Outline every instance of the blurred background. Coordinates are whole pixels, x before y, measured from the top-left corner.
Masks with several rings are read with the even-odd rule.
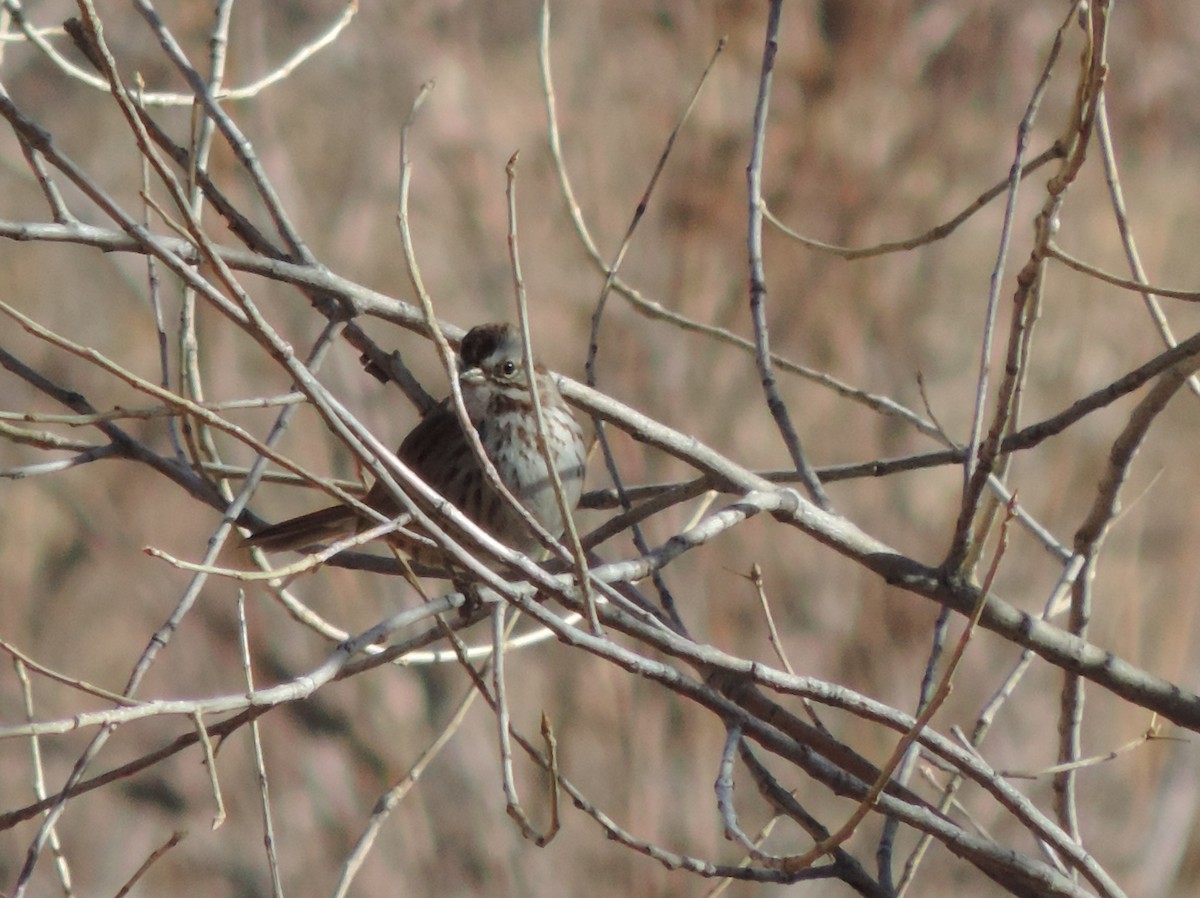
[[[333,44],[255,98],[227,104],[315,256],[340,275],[411,301],[396,225],[400,126],[422,81],[437,81],[412,134],[412,224],[423,278],[442,316],[461,325],[515,317],[506,240],[504,164],[517,149],[520,242],[538,353],[551,368],[581,376],[590,318],[603,281],[571,227],[548,148],[537,41],[537,2],[367,3]],[[853,247],[913,236],[949,219],[1008,174],[1019,124],[1066,9],[1064,3],[845,2],[790,3],[784,11],[764,167],[764,194],[774,214],[808,237]],[[730,39],[678,141],[621,271],[627,281],[673,312],[747,336],[746,171],[767,11],[763,3],[555,4],[551,53],[565,161],[601,254],[613,256],[665,143],[720,37]],[[147,544],[196,560],[220,518],[145,466],[101,461],[49,476],[0,481],[0,634],[48,666],[118,691],[149,637],[175,605],[189,577],[141,553]],[[924,413],[919,375],[933,416],[961,443],[971,419],[987,290],[999,243],[1003,197],[937,243],[853,263],[805,248],[768,227],[765,241],[772,347],[778,354]],[[937,607],[886,585],[795,532],[754,520],[666,572],[693,636],[730,652],[775,663],[748,568],[760,564],[784,645],[798,673],[840,683],[904,710],[913,709]],[[354,885],[357,895],[704,895],[714,886],[608,842],[586,816],[567,810],[563,832],[543,851],[525,842],[503,811],[492,716],[480,705],[387,824]],[[642,839],[704,858],[736,863],[741,854],[723,839],[711,788],[725,733],[714,718],[589,655],[551,643],[510,658],[515,724],[534,735],[543,709],[556,725],[565,771],[609,815]],[[454,666],[375,670],[267,715],[263,728],[284,887],[290,895],[328,894],[378,795],[407,769],[446,721],[467,680]],[[1110,37],[1107,103],[1132,225],[1151,281],[1184,290],[1199,282],[1197,180],[1200,175],[1200,21],[1182,0],[1118,5]],[[191,834],[149,872],[138,892],[247,896],[269,893],[250,741],[240,731],[217,756],[230,819],[214,832],[208,777],[195,750],[73,802],[58,828],[82,890],[112,893],[174,829]],[[1091,640],[1155,674],[1197,689],[1197,397],[1183,393],[1157,423],[1139,457],[1101,562]],[[614,295],[603,323],[599,388],[751,467],[788,465],[748,354],[646,317]],[[1188,895],[1200,885],[1195,743],[1165,740],[1084,772],[1081,811],[1086,845],[1131,895]],[[156,381],[159,357],[142,258],[65,245],[0,241],[0,296],[42,323]],[[1022,421],[1047,417],[1152,357],[1162,348],[1139,297],[1051,264]],[[28,45],[7,43],[0,68],[2,84],[100,184],[136,210],[139,158],[109,95],[67,78]],[[960,497],[961,471],[951,467],[829,485],[835,508],[878,538],[932,565],[947,551]],[[1127,398],[1014,461],[1011,481],[1025,508],[1067,546],[1089,507],[1110,446],[1137,398]],[[791,375],[780,386],[814,465],[853,463],[938,448],[911,428]],[[142,696],[189,697],[240,690],[234,584],[213,580],[142,688]],[[262,77],[327,28],[343,7],[316,0],[235,7],[226,82],[233,87]],[[983,750],[995,767],[1035,771],[1055,762],[1060,673],[1036,661]],[[217,314],[201,309],[202,367],[210,400],[285,392],[287,375]],[[1127,269],[1095,148],[1065,205],[1058,241],[1068,252],[1124,277]],[[258,682],[277,682],[317,665],[330,645],[295,624],[263,590],[246,597]],[[318,612],[354,632],[415,599],[394,579],[326,570],[297,588]],[[398,442],[417,417],[396,391],[364,376],[353,349],[335,348],[321,378],[388,442]],[[100,408],[147,401],[90,366],[4,323],[0,345]],[[973,642],[937,729],[967,728],[1019,653],[985,632]],[[139,71],[150,90],[185,89],[137,14],[114,4],[104,10],[107,37],[127,77]],[[1037,613],[1057,578],[1058,564],[1029,534],[1016,530],[996,588],[1010,602]],[[1084,752],[1106,754],[1145,732],[1151,715],[1091,688]],[[0,218],[45,221],[47,209],[11,132],[0,133]],[[1061,134],[1074,92],[1082,34],[1072,28],[1032,131],[1030,157]],[[251,294],[301,354],[324,324],[298,292],[247,277]],[[317,470],[350,476],[354,465],[311,413],[301,413],[281,448]],[[1006,330],[1015,271],[1026,259],[1051,164],[1023,185],[998,322]],[[918,894],[998,894],[994,885],[935,845],[917,880]],[[93,771],[99,773],[171,741],[189,725],[163,719],[119,730]],[[205,59],[212,4],[162,2],[157,7],[195,62]],[[377,320],[361,323],[384,348],[399,347],[435,393],[445,390],[435,357],[422,340]],[[0,791],[7,811],[31,801],[27,743],[0,741]],[[616,436],[616,451],[631,484],[686,476],[683,466]],[[1038,850],[989,800],[968,790],[961,796],[980,826],[1022,852]],[[832,713],[825,723],[876,762],[888,756],[894,736]],[[43,739],[49,788],[59,786],[91,733]],[[209,169],[226,192],[254,210],[253,188],[219,140]],[[272,520],[316,506],[311,492],[264,487],[253,508]],[[0,407],[11,412],[64,410],[0,370]],[[0,884],[14,882],[34,826],[0,831]],[[807,781],[783,782],[831,826],[852,807]],[[39,718],[74,713],[79,694],[39,678],[34,684]],[[734,885],[731,895],[850,895],[842,884]],[[20,685],[9,669],[0,678],[4,722],[22,720]],[[763,825],[769,813],[747,782],[737,795],[746,830]],[[517,764],[534,819],[546,819],[541,777]],[[40,27],[78,13],[67,1],[25,5]],[[45,452],[0,441],[0,468],[45,460]],[[1180,338],[1200,325],[1195,309],[1175,302],[1168,313]],[[782,825],[767,845],[783,853],[808,847],[807,838]],[[652,544],[676,531],[692,508],[649,522]],[[168,452],[162,422],[129,422],[130,431]],[[186,141],[190,110],[159,110],[159,122]],[[870,865],[879,828],[869,825],[850,844]],[[271,417],[262,411],[230,416],[262,436]],[[33,894],[55,894],[49,861],[43,858]],[[1046,809],[1051,789],[1046,778],[1021,785]],[[96,210],[68,191],[81,218],[107,224]],[[248,463],[245,447],[222,443],[229,462]],[[235,242],[210,211],[215,239]],[[611,558],[633,553],[623,541],[605,548]],[[179,298],[166,289],[169,325]]]

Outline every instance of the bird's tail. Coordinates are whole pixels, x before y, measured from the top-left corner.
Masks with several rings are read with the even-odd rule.
[[[361,519],[352,508],[342,505],[328,507],[264,528],[242,541],[242,546],[258,548],[270,552],[301,550],[353,534],[358,530]]]

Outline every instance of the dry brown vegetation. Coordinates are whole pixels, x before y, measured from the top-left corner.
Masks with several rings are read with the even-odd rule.
[[[157,33],[148,1],[104,5],[102,41],[85,3],[1,3],[0,64],[0,506],[0,639],[14,658],[0,682],[0,894],[156,894],[421,895],[766,895],[1190,895],[1200,889],[1197,486],[1197,224],[1199,20],[1189,4],[809,2],[783,8],[767,94],[769,4],[557,3],[548,32],[562,156],[551,153],[537,3],[245,3],[234,6],[164,1]],[[401,392],[365,373],[359,355],[398,356],[435,395],[447,388],[397,230],[402,126],[426,80],[436,81],[408,130],[408,226],[419,274],[450,337],[478,321],[516,319],[505,164],[515,151],[516,227],[536,349],[584,414],[600,415],[624,487],[702,480],[704,486],[643,520],[644,553],[626,530],[600,547],[606,578],[631,578],[667,625],[622,599],[599,605],[601,633],[589,629],[576,580],[514,565],[463,609],[444,581],[421,581],[432,607],[400,576],[354,568],[358,553],[269,582],[230,574],[299,560],[239,552],[229,508],[274,520],[321,505],[334,478],[400,474],[367,439],[393,447],[418,417]],[[221,90],[254,84],[326,35],[331,40],[267,85],[202,106],[183,59],[213,88],[213,36],[225,51]],[[615,515],[612,470],[596,452],[578,525],[584,534]],[[670,136],[699,88],[609,291],[604,280]],[[506,651],[501,691],[483,654],[515,605],[518,632],[550,636]],[[290,415],[266,470],[301,465],[310,483],[246,479],[279,416]],[[562,194],[561,162],[601,260],[591,259]],[[754,346],[769,336],[777,407],[772,416]],[[557,742],[558,791],[541,765],[543,713]],[[601,296],[594,394],[579,385]],[[512,724],[512,781],[503,776],[502,713]],[[475,683],[451,651],[450,630],[472,651]],[[765,224],[748,198],[747,168],[760,175]],[[1166,297],[1106,282],[1098,272],[1176,292]],[[227,403],[284,396],[299,378],[302,404]],[[138,134],[149,120],[187,155],[169,160],[168,141]],[[78,69],[69,72],[26,38],[32,32]],[[858,255],[794,237],[859,249],[927,237]],[[762,270],[753,269],[746,237],[762,240]],[[791,475],[804,459],[822,484]],[[75,40],[57,25],[82,17]],[[176,202],[191,191],[197,221]]]

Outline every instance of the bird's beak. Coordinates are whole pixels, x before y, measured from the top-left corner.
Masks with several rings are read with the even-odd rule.
[[[483,383],[485,379],[481,367],[473,367],[459,372],[459,378],[460,384],[475,386]]]

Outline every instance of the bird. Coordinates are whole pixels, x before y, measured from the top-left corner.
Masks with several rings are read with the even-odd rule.
[[[546,462],[538,446],[536,421],[519,330],[507,323],[487,323],[470,328],[460,344],[458,378],[467,415],[503,484],[541,526],[557,538],[566,529]],[[526,521],[488,481],[454,409],[450,396],[433,407],[404,438],[395,455],[412,471],[488,533],[507,546],[530,556],[540,551],[541,542]],[[535,364],[535,375],[544,417],[548,450],[561,481],[568,509],[574,509],[582,493],[587,451],[581,427],[546,368]],[[271,525],[243,540],[243,545],[271,552],[308,549],[352,534],[378,523],[347,505],[334,505]],[[366,495],[363,502],[386,517],[396,518],[405,511],[384,483],[376,483]],[[409,547],[414,559],[432,562],[427,551]],[[403,538],[393,534],[390,539],[403,545]]]

